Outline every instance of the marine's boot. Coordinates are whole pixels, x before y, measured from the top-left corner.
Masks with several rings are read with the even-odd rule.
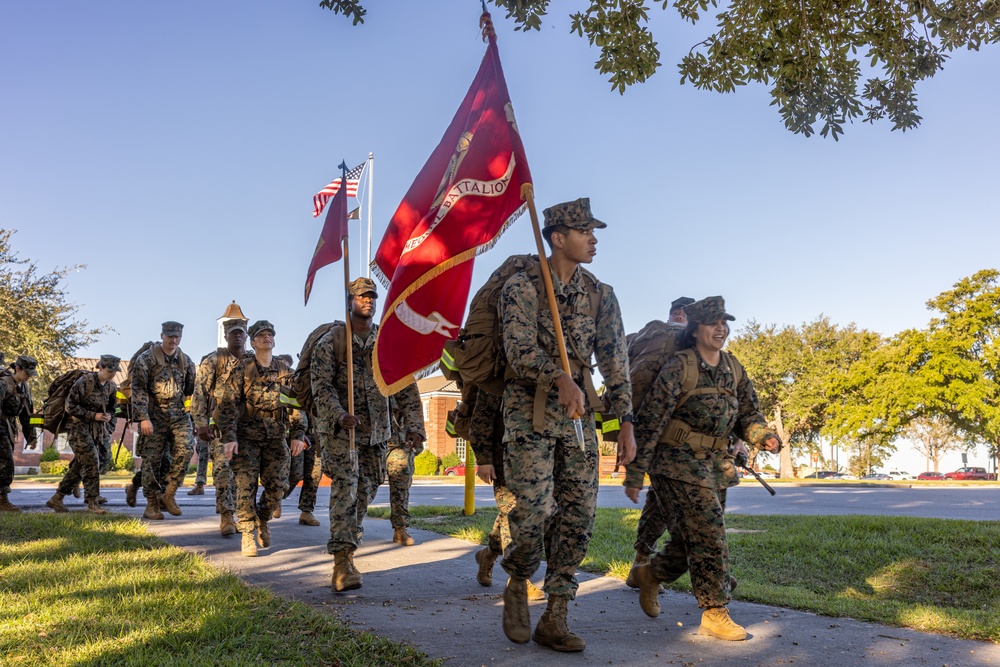
[[[485,547],[475,553],[475,559],[478,564],[478,569],[476,578],[478,583],[483,586],[492,586],[493,582],[493,568],[496,561],[500,554],[487,547]]]
[[[268,522],[262,519],[258,519],[257,522],[258,537],[261,547],[268,548],[271,544],[271,535]]]
[[[163,509],[173,516],[180,516],[182,512],[175,500],[175,495],[178,487],[174,485],[168,485],[167,489],[161,496],[160,501]]]
[[[503,616],[503,629],[505,634],[510,641],[521,644],[528,642],[531,637],[530,618],[528,609],[527,588],[527,579],[512,577],[508,581],[503,596],[504,603]]]
[[[81,485],[78,483],[72,490],[72,495],[76,498],[80,498],[81,496]]]
[[[643,554],[636,551],[633,564],[625,581],[626,585],[632,588],[639,588],[639,582],[636,575],[637,567],[648,563],[649,559],[649,554]]]
[[[361,574],[353,570],[351,562],[350,553],[350,549],[344,549],[334,554],[335,562],[331,580],[332,588],[334,592],[338,592],[357,589],[362,587],[363,579]]]
[[[137,502],[137,488],[130,482],[125,488],[125,496],[126,504],[131,507],[136,507]]]
[[[50,499],[46,501],[45,505],[59,513],[65,513],[69,511],[63,503],[64,494],[60,493],[57,491]]]
[[[97,502],[102,505],[107,503],[108,499],[102,495],[98,495],[96,498]]]
[[[160,508],[160,499],[158,495],[154,494],[146,499],[146,507],[142,517],[151,520],[163,520],[164,516]]]
[[[393,542],[405,546],[411,546],[415,544],[414,540],[408,533],[407,528],[404,527],[400,528],[394,528]]]
[[[0,512],[21,512],[22,510],[18,507],[14,505],[9,501],[7,493],[0,493]]]
[[[660,582],[656,580],[648,564],[643,564],[635,568],[639,591],[640,605],[643,611],[649,616],[655,618],[660,615],[660,608],[658,597],[660,586]]]
[[[354,561],[355,548],[349,548],[347,551],[347,557],[349,570],[354,574],[361,576],[360,572],[357,568]]]
[[[92,498],[87,500],[87,507],[86,512],[99,515],[108,514],[108,511],[102,508],[97,498]]]
[[[245,557],[255,557],[258,555],[257,546],[253,531],[251,531],[242,533],[241,544],[241,555]]]
[[[564,596],[553,595],[549,600],[547,609],[543,614],[535,628],[532,638],[536,643],[564,652],[576,652],[583,651],[586,647],[586,641],[568,629],[567,619],[568,597]]]
[[[280,500],[276,507],[273,511],[272,514],[272,518],[280,518],[282,513],[281,509],[281,505]]]
[[[228,536],[236,534],[238,532],[235,520],[232,512],[227,510],[221,514],[220,523],[220,534],[223,536]]]
[[[197,483],[194,487],[187,492],[187,495],[204,495],[205,483]]]
[[[544,591],[540,588],[536,587],[529,579],[527,585],[528,597],[529,601],[540,601],[546,599],[546,595]]]
[[[300,525],[315,526],[319,526],[320,523],[311,512],[304,511],[300,513],[299,522]]]
[[[728,609],[724,606],[707,609],[703,614],[699,630],[699,634],[705,635],[728,641],[736,641],[745,640],[747,636],[746,630],[731,619]]]

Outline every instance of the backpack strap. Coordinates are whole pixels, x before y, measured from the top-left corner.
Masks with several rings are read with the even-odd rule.
[[[676,405],[675,410],[685,403],[691,396],[709,394],[728,394],[736,398],[739,384],[744,374],[743,366],[732,356],[723,350],[721,353],[734,377],[734,382],[731,389],[725,388],[710,387],[696,388],[698,377],[697,357],[693,348],[688,348],[677,352],[677,356],[681,357],[684,363],[682,378],[682,393]]]

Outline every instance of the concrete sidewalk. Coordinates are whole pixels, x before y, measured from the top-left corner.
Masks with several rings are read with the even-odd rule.
[[[403,547],[391,543],[392,531],[387,520],[367,520],[365,539],[354,560],[364,576],[364,588],[344,594],[330,592],[332,557],[325,552],[329,526],[323,508],[316,515],[323,524],[319,527],[300,526],[295,503],[297,492],[283,504],[284,516],[271,522],[273,543],[256,558],[241,558],[239,536],[220,537],[211,486],[205,496],[187,497],[182,490],[177,499],[185,515],[148,523],[150,530],[169,542],[203,556],[220,568],[230,570],[250,583],[332,613],[358,629],[408,643],[431,656],[446,659],[448,665],[648,665],[734,665],[743,666],[812,665],[828,667],[854,667],[862,665],[953,667],[1000,664],[1000,646],[737,601],[729,605],[735,620],[745,626],[751,635],[747,642],[725,642],[697,635],[701,614],[692,596],[670,591],[660,596],[662,615],[656,619],[647,618],[638,605],[638,594],[617,579],[581,573],[578,597],[570,607],[570,628],[587,640],[587,651],[577,654],[561,654],[534,644],[516,645],[506,640],[501,628],[501,595],[506,576],[498,563],[493,588],[483,588],[475,581],[476,565],[473,555],[477,545],[424,531],[412,530],[417,546]],[[51,490],[21,488],[17,500],[29,510],[40,509]],[[123,490],[105,488],[110,510],[138,517],[143,509],[125,507]],[[532,624],[538,621],[546,603],[531,604]],[[67,505],[75,511],[80,501],[68,498]]]

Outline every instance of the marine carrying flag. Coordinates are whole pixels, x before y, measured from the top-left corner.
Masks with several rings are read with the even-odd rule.
[[[343,239],[348,236],[348,218],[347,203],[348,189],[343,183],[347,178],[342,176],[342,183],[329,206],[323,228],[307,273],[304,294],[305,304],[307,305],[316,272],[322,267],[339,261],[343,255]]]
[[[390,396],[414,380],[416,374],[439,361],[445,342],[456,337],[468,301],[474,256],[489,249],[507,227],[526,209],[519,191],[531,178],[509,96],[489,15],[482,15],[488,47],[474,81],[442,139],[414,181],[391,220],[375,256],[375,273],[388,287],[387,303],[374,349],[374,376],[382,392]]]

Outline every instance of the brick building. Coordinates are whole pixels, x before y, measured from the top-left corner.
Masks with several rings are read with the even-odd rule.
[[[456,383],[439,375],[420,379],[417,384],[421,399],[427,437],[426,448],[440,458],[455,451],[465,461],[466,441],[452,438],[446,432],[447,413],[455,407],[461,395]]]

